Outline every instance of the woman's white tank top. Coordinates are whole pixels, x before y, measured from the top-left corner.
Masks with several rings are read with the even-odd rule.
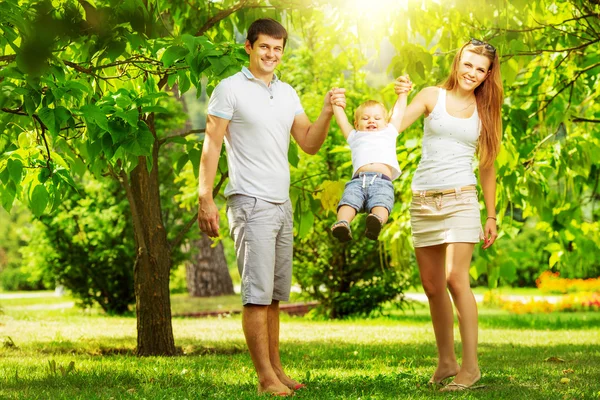
[[[411,187],[413,191],[450,189],[470,185],[475,185],[477,181],[474,172],[474,157],[480,132],[480,120],[478,116],[477,107],[470,118],[459,118],[449,115],[446,109],[446,89],[440,88],[437,102],[433,110],[424,120],[424,133],[422,143],[422,156],[413,178]]]

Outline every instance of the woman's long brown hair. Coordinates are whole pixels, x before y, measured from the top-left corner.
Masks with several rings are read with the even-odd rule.
[[[443,88],[450,91],[458,85],[458,69],[461,58],[464,51],[469,51],[475,54],[484,56],[490,60],[489,74],[485,80],[475,89],[475,94],[478,112],[481,123],[481,129],[478,146],[478,155],[482,166],[487,167],[492,166],[500,150],[502,131],[501,109],[503,101],[503,88],[500,70],[499,60],[497,51],[490,51],[485,44],[479,45],[474,45],[469,42],[462,47],[455,57],[453,61],[451,74],[442,85]]]

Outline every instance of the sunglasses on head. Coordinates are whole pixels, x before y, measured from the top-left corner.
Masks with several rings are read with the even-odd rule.
[[[483,41],[477,39],[471,38],[470,43],[476,46],[485,46],[486,49],[491,52],[494,53],[496,52],[496,48],[492,45]]]

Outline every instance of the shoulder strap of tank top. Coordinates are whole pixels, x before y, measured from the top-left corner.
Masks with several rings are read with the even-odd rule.
[[[445,108],[446,91],[443,87],[439,87],[439,91],[437,100],[433,110],[437,110],[437,112],[442,112]]]

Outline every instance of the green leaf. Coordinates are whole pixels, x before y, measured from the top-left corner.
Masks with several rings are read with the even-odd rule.
[[[127,112],[121,111],[114,114],[127,122],[130,126],[136,127],[139,119],[139,114],[137,109],[132,109],[128,111],[125,111]]]
[[[163,63],[164,67],[168,68],[178,60],[183,58],[191,51],[186,48],[178,45],[176,45],[166,49],[161,58],[161,62]]]
[[[40,217],[44,212],[48,203],[49,198],[47,190],[43,184],[36,185],[31,193],[30,204],[32,211],[36,217]]]
[[[69,185],[75,189],[77,189],[76,183],[73,180],[71,176],[67,170],[65,169],[60,169],[56,171],[55,172],[54,176],[58,176],[61,180]]]
[[[54,113],[54,109],[49,108],[44,106],[38,113],[40,119],[50,132],[51,134],[56,135],[59,131]]]
[[[113,62],[125,51],[127,42],[124,40],[118,40],[110,43],[109,46],[105,52],[106,57],[107,57]]]
[[[189,159],[192,164],[193,171],[196,178],[198,178],[199,166],[199,165],[201,154],[200,150],[196,149],[197,148],[193,148],[188,151],[188,155]]]
[[[188,154],[187,153],[183,153],[179,158],[177,161],[175,168],[176,173],[180,173],[182,169],[187,163],[189,160]]]
[[[21,183],[23,168],[22,162],[16,159],[8,159],[7,164],[7,168],[9,172],[10,176],[10,177],[15,184],[18,185]]]
[[[0,172],[0,182],[4,183],[2,184],[7,184],[10,180],[10,174],[8,168],[4,167]]]
[[[310,231],[313,225],[314,221],[314,214],[310,210],[303,212],[300,216],[299,223],[297,227],[298,238],[304,238]]]
[[[109,131],[108,120],[106,115],[96,104],[87,104],[80,108],[80,110],[84,117],[88,120],[92,121],[105,131]]]
[[[293,167],[297,168],[300,159],[299,156],[298,147],[296,143],[295,142],[291,142],[288,149],[288,158],[289,162]]]
[[[178,78],[179,85],[179,89],[180,95],[182,95],[188,91],[191,85],[190,80],[186,71],[179,71],[178,74],[179,80]]]
[[[120,90],[116,94],[112,96],[115,101],[116,105],[125,110],[125,109],[129,109],[132,103],[131,97],[129,96],[125,90]]]
[[[144,113],[148,113],[152,112],[157,113],[163,113],[168,114],[169,112],[170,111],[166,108],[161,106],[145,106],[147,107],[143,107],[142,110]]]
[[[11,179],[0,191],[0,200],[4,209],[9,213],[11,211],[17,191],[17,185]]]
[[[122,119],[116,116],[112,117],[108,123],[108,130],[113,139],[112,141],[114,144],[118,144],[127,139],[128,135],[133,128]]]

